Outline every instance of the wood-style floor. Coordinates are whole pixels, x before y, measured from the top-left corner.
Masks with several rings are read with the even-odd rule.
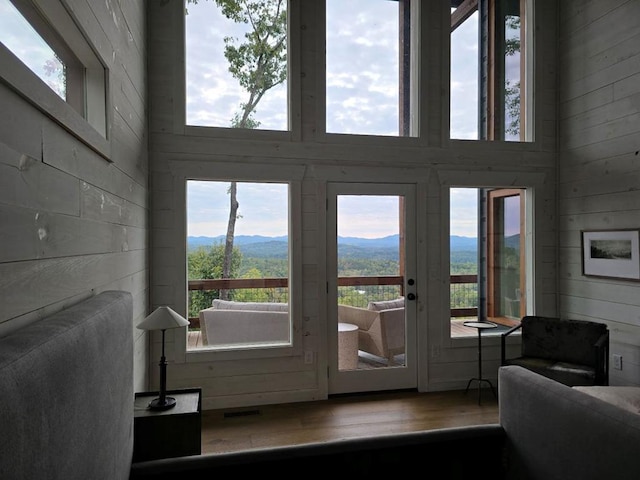
[[[250,408],[202,411],[202,453],[215,453],[257,448],[298,444],[362,436],[372,436],[396,432],[404,432],[498,422],[498,403],[489,389],[483,388],[481,396],[481,405],[478,404],[478,392],[474,382],[468,393],[461,391],[418,393],[414,391],[391,392],[337,396],[327,400],[263,406]]]

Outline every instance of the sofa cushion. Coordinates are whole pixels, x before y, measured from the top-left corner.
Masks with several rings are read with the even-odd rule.
[[[368,307],[369,310],[380,311],[384,310],[400,308],[404,308],[405,304],[404,297],[400,297],[400,298],[392,300],[382,301],[373,301],[369,302]]]
[[[242,310],[265,311],[269,311],[288,312],[288,303],[266,302],[242,302],[214,299],[212,303],[212,308],[223,310]]]
[[[569,386],[582,385],[593,385],[595,378],[595,369],[588,366],[575,364],[542,358],[532,357],[519,357],[521,358],[510,359],[505,362],[506,365],[515,365],[520,366]]]
[[[612,404],[635,413],[640,414],[640,387],[626,386],[575,386],[573,388]]]

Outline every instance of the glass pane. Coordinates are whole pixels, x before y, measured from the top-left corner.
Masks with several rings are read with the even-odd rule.
[[[474,329],[465,327],[462,322],[478,319],[479,296],[478,285],[478,188],[450,188],[450,297],[451,319],[451,337],[478,335]]]
[[[0,42],[16,56],[35,74],[53,90],[57,95],[66,101],[66,75],[65,66],[56,53],[34,29],[30,24],[18,11],[9,0],[0,0]]]
[[[405,365],[405,313],[402,289],[404,270],[401,259],[403,254],[401,219],[404,215],[402,197],[375,195],[340,195],[337,200],[338,302],[338,370],[366,369]]]
[[[408,13],[404,11],[409,2],[384,0],[326,0],[326,131],[330,133],[400,136],[409,135],[410,105],[409,101],[410,55],[410,23]]]
[[[234,348],[281,345],[289,344],[291,328],[288,305],[289,248],[288,239],[288,185],[279,183],[259,183],[203,181],[189,180],[187,184],[187,256],[189,288],[188,311],[192,324],[189,329],[189,348]],[[228,234],[232,241],[227,248]],[[238,207],[232,213],[232,204]]]
[[[450,81],[451,87],[450,96],[450,139],[466,139],[477,140],[479,136],[478,122],[479,114],[478,82],[479,74],[478,49],[478,14],[477,10],[460,24],[452,25],[451,40],[451,74]],[[457,9],[451,8],[452,15]]]
[[[499,308],[498,315],[510,318],[520,318],[520,301],[521,297],[520,282],[521,267],[520,262],[520,196],[510,196],[496,201],[502,203],[498,210],[500,221],[501,238],[499,242],[497,265],[499,269],[498,276],[498,290]]]
[[[190,0],[186,4],[185,34],[186,38],[186,119],[187,125],[217,127],[246,128],[284,131],[288,129],[287,66],[287,0],[251,1],[239,2],[241,6],[238,12],[228,12],[211,0],[195,3]]]
[[[520,134],[521,128],[520,124],[521,120],[520,112],[521,100],[521,46],[520,17],[518,12],[519,6],[519,2],[509,2],[515,3],[514,8],[516,11],[514,15],[506,15],[505,20],[505,82],[504,86],[505,102],[505,110],[504,114],[505,122],[505,140],[510,141],[517,141],[524,140]]]

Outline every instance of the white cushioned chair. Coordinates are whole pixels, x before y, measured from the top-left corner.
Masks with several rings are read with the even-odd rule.
[[[387,359],[390,366],[396,362],[394,356],[405,353],[405,326],[404,297],[393,300],[374,302],[370,302],[367,308],[356,307],[338,304],[338,321],[358,326],[358,346],[359,350]]]

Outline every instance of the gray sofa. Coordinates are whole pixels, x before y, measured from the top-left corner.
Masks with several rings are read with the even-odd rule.
[[[640,475],[640,414],[634,410],[633,394],[620,403],[621,395],[609,387],[569,387],[518,366],[501,367],[499,377],[500,424],[432,430],[220,454],[199,455],[132,463],[133,435],[132,303],[129,292],[106,292],[0,339],[0,386],[3,395],[0,404],[0,477],[4,480],[73,480],[176,479],[209,479],[224,475],[242,476],[251,473],[288,478],[303,475],[366,475],[380,477],[411,471],[438,474],[438,479],[466,479],[479,476],[496,479],[622,479],[637,479]]]

